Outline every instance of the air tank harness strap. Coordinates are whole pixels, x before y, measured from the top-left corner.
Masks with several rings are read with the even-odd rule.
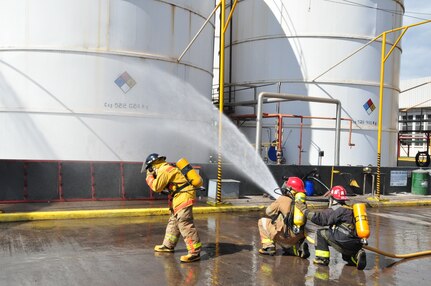
[[[172,198],[183,189],[189,185],[191,184],[187,182],[182,185],[178,187],[171,193],[172,197]]]
[[[289,213],[288,213],[286,217],[284,217],[284,224],[287,226],[285,230],[284,237],[286,238],[291,236],[291,231],[292,233],[294,232],[293,229],[294,224],[293,222],[294,206],[295,208],[294,200],[291,204]],[[290,233],[289,231],[290,229]]]
[[[351,224],[347,223],[340,223],[342,224],[332,226],[332,230],[335,231],[335,230],[339,231],[344,234],[348,236],[351,235],[355,235],[354,228],[355,227]]]
[[[187,177],[187,173],[192,170],[193,170],[193,167],[189,164],[190,165],[186,165],[183,169],[180,169],[181,173],[185,176],[186,179]]]
[[[186,166],[182,169],[178,168],[176,165],[172,165],[175,167],[180,171],[186,180],[186,183],[178,187],[175,183],[176,188],[177,187],[172,193],[172,198],[183,189],[192,184],[188,181],[187,177],[187,173],[191,170],[193,170],[193,168],[189,165]]]
[[[173,208],[172,203],[174,196],[187,186],[190,184],[188,183],[186,183],[181,186],[176,188],[175,190],[170,193],[169,194],[168,198],[169,204],[169,208],[173,214],[174,212],[174,208],[173,210],[172,206]],[[169,187],[170,191],[175,185],[176,187],[176,184],[170,184]]]

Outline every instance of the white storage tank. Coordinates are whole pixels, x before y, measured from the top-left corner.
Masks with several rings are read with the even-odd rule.
[[[379,1],[359,0],[354,3],[339,1],[256,0],[238,1],[233,21],[232,43],[229,42],[230,35],[226,35],[226,56],[231,52],[233,59],[226,59],[226,65],[232,64],[227,70],[226,80],[231,76],[231,84],[236,90],[233,97],[236,104],[243,102],[255,100],[258,94],[263,91],[331,98],[340,100],[342,105],[342,127],[340,148],[340,165],[377,165],[377,136],[381,48],[381,40],[376,41],[323,75],[328,69],[366,44],[375,37],[384,31],[402,26],[402,17],[404,9],[402,0],[385,0]],[[303,117],[302,128],[300,117],[284,119],[283,136],[283,154],[287,164],[333,165],[334,156],[335,121],[330,119],[308,119]],[[397,121],[399,84],[400,47],[396,47],[386,64],[383,114],[382,153],[381,166],[396,166]],[[264,113],[335,118],[335,105],[297,102],[286,102],[281,104],[264,104]],[[265,119],[262,142],[271,143],[275,138],[276,119]],[[242,131],[247,135],[251,142],[255,141],[255,121],[247,121],[241,124]],[[235,106],[235,115],[253,115],[256,111],[254,106]],[[386,51],[390,50],[399,33],[388,34]],[[261,156],[267,156],[265,148]],[[350,121],[353,131],[349,133]]]
[[[29,1],[3,0],[0,4],[0,159],[135,161],[142,161],[150,152],[162,153],[172,160],[185,156],[191,162],[206,162],[210,152],[191,140],[176,140],[184,130],[175,126],[185,126],[188,122],[181,122],[181,113],[190,113],[181,109],[189,94],[200,94],[209,98],[212,85],[214,22],[209,23],[179,63],[176,61],[214,8],[214,1],[188,0],[158,0],[136,1],[110,0],[42,0]]]

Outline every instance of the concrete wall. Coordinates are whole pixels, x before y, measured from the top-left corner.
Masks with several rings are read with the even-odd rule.
[[[144,175],[140,174],[141,162],[93,162],[71,161],[38,161],[0,160],[0,202],[33,202],[87,200],[125,200],[148,199],[165,199],[165,196],[152,192],[146,184]],[[416,167],[405,166],[394,168],[381,168],[381,194],[405,192],[411,192],[411,171],[417,169]],[[302,178],[316,167],[321,181],[329,187],[331,180],[331,166],[318,166],[270,165],[269,167],[280,186],[283,181],[282,176],[297,176]],[[363,167],[352,167],[344,166],[335,168],[341,172],[334,175],[333,185],[344,185],[349,193],[363,194],[364,179]],[[264,192],[242,174],[235,170],[233,165],[226,164],[222,166],[222,178],[240,180],[240,196],[259,195]],[[197,167],[204,180],[204,186],[208,188],[208,180],[217,178],[217,164],[203,164]],[[391,178],[391,171],[406,171],[408,174],[406,186],[391,186]],[[371,193],[371,175],[367,175],[365,193]],[[325,188],[315,183],[315,193],[318,195],[326,192]],[[350,179],[355,179],[361,188],[349,187]],[[377,168],[373,167],[371,171],[375,172]],[[206,191],[200,194],[206,196]],[[393,184],[396,177],[392,177]]]
[[[376,167],[371,167],[373,173],[364,176],[363,170],[363,166],[341,166],[334,169],[340,173],[333,175],[333,185],[343,185],[350,194],[364,194],[364,177],[365,179],[365,194],[370,194],[372,189],[372,174],[376,174]],[[387,167],[381,168],[381,194],[411,192],[411,171],[418,169],[418,167],[410,166],[403,166],[401,167]],[[330,186],[331,182],[331,166],[307,166],[285,165],[268,165],[277,182],[280,186],[283,182],[282,176],[296,176],[303,178],[314,169],[317,169],[320,179],[325,185]],[[223,178],[229,178],[236,179],[241,181],[240,188],[240,195],[253,195],[262,194],[262,190],[250,183],[248,179],[227,166],[223,166]],[[405,171],[407,174],[407,181],[405,186],[391,186],[391,171]],[[207,175],[211,178],[216,178],[216,168],[208,166],[203,166]],[[326,188],[314,181],[315,195],[321,195],[326,192]],[[349,186],[352,179],[355,179],[360,188]],[[397,183],[396,174],[392,173],[392,185]],[[429,167],[423,169],[431,170]]]

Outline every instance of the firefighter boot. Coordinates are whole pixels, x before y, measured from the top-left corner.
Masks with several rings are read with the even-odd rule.
[[[276,251],[275,247],[271,246],[269,247],[259,249],[259,253],[265,255],[271,255],[271,256],[275,255]]]
[[[171,253],[175,251],[174,250],[173,248],[169,248],[166,246],[162,244],[163,245],[157,245],[154,247],[154,251],[157,252],[167,252]]]
[[[322,265],[327,266],[329,265],[329,258],[325,258],[316,256],[316,257],[313,261],[314,264]]]
[[[305,242],[304,242],[300,245],[299,250],[299,254],[298,256],[304,259],[306,259],[310,256],[309,247],[307,243]]]
[[[295,246],[291,246],[293,247],[287,248],[283,247],[283,255],[290,256],[298,256],[298,252],[296,250]]]
[[[295,256],[300,257],[306,259],[310,256],[309,248],[307,243],[305,242],[301,242],[303,243],[297,244],[289,248],[283,248],[283,254],[289,256]]]
[[[366,266],[366,254],[364,250],[362,249],[360,249],[356,254],[356,255],[351,257],[351,259],[356,266],[358,270],[363,270]]]
[[[200,254],[198,253],[196,254],[188,254],[180,257],[180,261],[186,263],[188,263],[200,260]]]
[[[350,266],[356,266],[356,265],[355,261],[354,263],[352,258],[355,258],[351,256],[346,254],[342,254],[342,259],[347,262],[347,265]]]

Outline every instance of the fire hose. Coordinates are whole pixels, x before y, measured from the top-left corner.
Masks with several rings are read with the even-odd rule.
[[[406,254],[393,254],[376,248],[366,245],[365,245],[362,247],[368,250],[385,256],[393,258],[410,258],[428,255],[431,255],[431,250],[424,251]]]
[[[417,257],[422,256],[431,255],[431,250],[424,251],[412,253],[404,254],[395,254],[384,251],[371,246],[365,245],[364,244],[363,248],[376,253],[389,257],[394,258],[400,258],[400,259]],[[315,244],[315,240],[306,234],[305,234],[307,241],[313,244]]]

